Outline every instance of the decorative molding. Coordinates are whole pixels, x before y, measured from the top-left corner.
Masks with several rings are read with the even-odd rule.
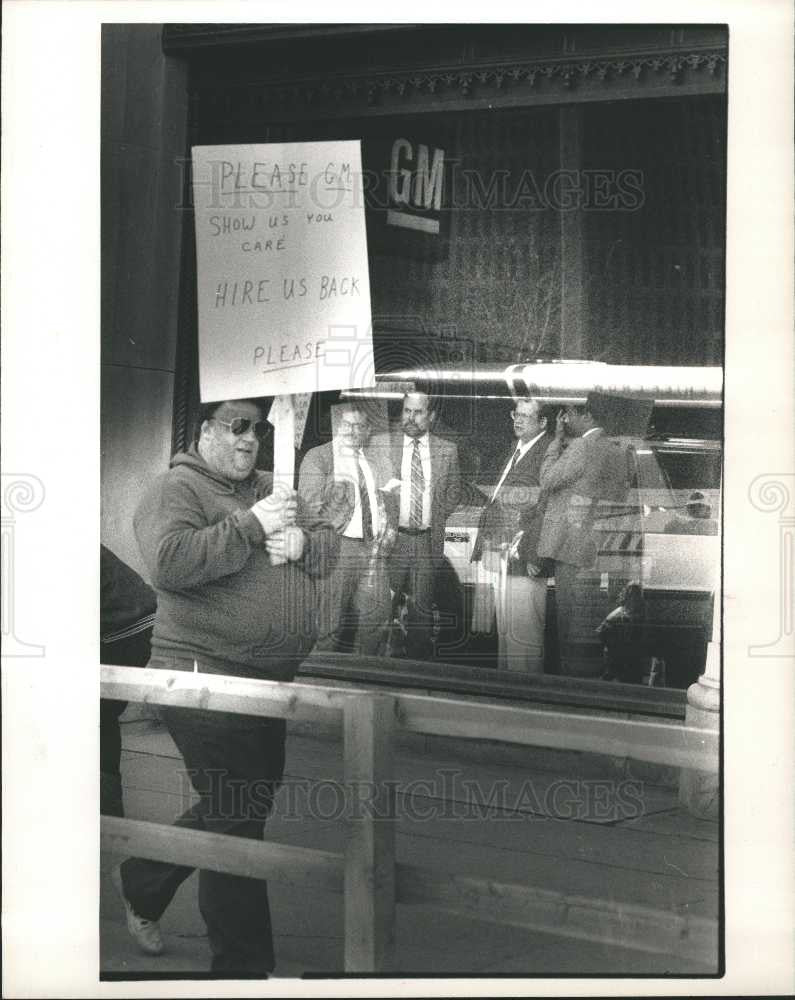
[[[725,73],[727,54],[725,48],[710,48],[693,51],[670,50],[637,55],[589,56],[578,59],[548,59],[495,64],[370,72],[366,75],[341,75],[256,82],[237,88],[225,81],[207,86],[211,99],[239,107],[241,98],[249,103],[273,106],[340,104],[361,98],[370,107],[390,98],[409,98],[424,95],[430,96],[456,92],[459,97],[471,97],[485,88],[500,92],[518,86],[533,91],[552,85],[573,92],[583,83],[589,81],[608,87],[617,80],[642,86],[655,77],[666,76],[668,83],[680,84],[691,74],[715,78]]]
[[[182,54],[200,49],[250,46],[265,43],[302,41],[320,38],[352,38],[369,34],[383,36],[386,32],[405,31],[425,27],[420,23],[369,23],[351,24],[337,23],[315,24],[287,23],[265,24],[236,24],[196,23],[192,24],[165,24],[163,28],[163,49],[166,54]]]

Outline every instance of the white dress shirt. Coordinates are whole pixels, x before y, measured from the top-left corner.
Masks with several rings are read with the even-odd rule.
[[[363,539],[362,510],[359,486],[358,466],[361,467],[367,488],[372,518],[373,534],[377,536],[380,530],[380,520],[374,473],[370,464],[361,449],[356,454],[340,446],[335,442],[333,448],[335,482],[350,482],[354,489],[355,502],[353,514],[346,528],[342,533],[345,538]]]
[[[422,521],[421,528],[426,529],[430,527],[431,516],[430,512],[431,484],[431,462],[428,432],[416,439],[404,433],[401,469],[401,481],[399,526],[405,528],[411,527],[410,517],[411,497],[411,468],[414,449],[414,440],[418,441],[424,479],[424,485],[422,505]]]
[[[516,450],[520,453],[520,461],[525,455],[544,434],[546,432],[543,431],[526,443],[519,441],[517,447],[511,455],[507,463],[500,479],[496,487],[492,496],[493,501],[499,490],[503,484],[508,474],[512,467]]]

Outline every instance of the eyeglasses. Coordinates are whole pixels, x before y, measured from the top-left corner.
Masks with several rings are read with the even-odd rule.
[[[247,433],[252,426],[255,434],[259,438],[264,438],[269,431],[270,426],[266,420],[252,421],[250,418],[238,417],[229,422],[217,417],[211,418],[218,423],[230,429],[233,435],[238,437]]]
[[[534,413],[523,413],[516,410],[511,410],[511,417],[513,421],[520,420],[537,419],[538,414]]]

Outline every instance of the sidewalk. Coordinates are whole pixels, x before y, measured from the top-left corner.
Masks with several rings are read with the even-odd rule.
[[[429,750],[415,744],[396,748],[395,777],[401,790],[413,784],[413,795],[398,799],[397,861],[579,895],[648,905],[674,912],[718,916],[718,825],[695,819],[679,810],[675,790],[643,782],[638,800],[642,814],[627,816],[627,808],[593,809],[585,818],[557,819],[550,808],[557,788],[568,787],[599,799],[599,788],[623,788],[600,762],[585,754],[564,756],[528,748],[527,763],[496,761],[482,743],[482,763],[472,760],[479,745],[463,756],[452,741],[436,741]],[[702,963],[515,927],[501,926],[420,907],[397,907],[397,973],[458,975],[621,974],[708,974],[715,971],[716,956],[705,955]],[[330,781],[342,782],[342,742],[297,726],[289,731],[286,781],[265,831],[268,840],[344,853],[346,827]],[[101,971],[113,975],[202,974],[209,968],[209,951],[196,899],[197,876],[186,880],[161,923],[168,952],[159,958],[139,954],[125,929],[122,909],[108,874],[120,858],[101,856]],[[269,883],[279,978],[343,972],[343,896],[295,889],[273,879]],[[139,720],[123,724],[125,805],[128,817],[168,823],[188,804],[180,759],[167,733],[154,722]],[[486,804],[496,788],[501,794],[488,805],[473,805],[472,788]],[[305,805],[311,794],[313,817]]]

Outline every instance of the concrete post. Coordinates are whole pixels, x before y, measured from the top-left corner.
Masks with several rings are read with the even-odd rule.
[[[721,589],[718,583],[713,598],[713,614],[712,637],[708,645],[705,669],[697,682],[688,687],[685,725],[694,727],[718,730],[720,723],[721,691]],[[680,804],[696,817],[706,819],[717,819],[719,815],[719,772],[710,773],[692,769],[682,769],[680,777],[679,798]]]

